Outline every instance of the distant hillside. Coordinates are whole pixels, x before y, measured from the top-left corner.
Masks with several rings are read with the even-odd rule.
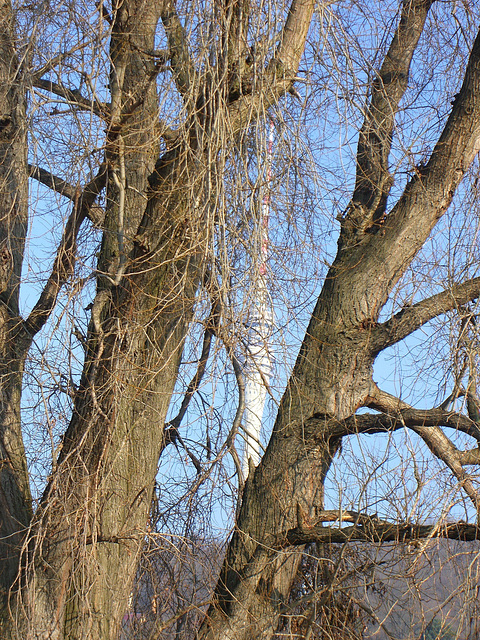
[[[368,639],[385,640],[392,638],[405,640],[480,640],[480,602],[479,598],[480,570],[479,558],[480,546],[479,542],[465,543],[449,540],[424,541],[416,547],[406,545],[370,549],[375,567],[370,583],[363,579],[363,589],[358,591],[363,601],[376,615],[378,623],[369,625],[364,637]],[[427,624],[434,621],[426,631]],[[434,628],[438,631],[435,637]]]
[[[347,636],[343,630],[333,637],[327,633],[321,619],[313,623],[311,640],[349,640],[355,638],[366,640],[480,640],[480,562],[480,542],[465,543],[448,540],[431,540],[412,545],[350,545],[347,555],[335,544],[323,557],[332,554],[347,559],[345,567],[335,575],[334,602],[336,593],[343,604],[351,593],[361,622]],[[196,626],[205,613],[223,558],[223,548],[214,541],[186,541],[173,538],[160,538],[158,546],[152,545],[143,562],[138,577],[137,589],[132,599],[130,614],[125,616],[121,640],[193,640]],[[299,593],[308,594],[308,588],[299,581]],[[316,588],[322,588],[320,579]]]

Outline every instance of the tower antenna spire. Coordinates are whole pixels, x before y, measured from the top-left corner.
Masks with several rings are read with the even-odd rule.
[[[273,322],[273,315],[269,301],[267,285],[267,265],[269,250],[269,227],[272,169],[272,160],[274,136],[274,120],[270,117],[267,123],[266,168],[266,185],[261,207],[260,218],[260,245],[258,271],[254,267],[254,271],[257,275],[254,285],[255,291],[253,303],[253,310],[249,320],[248,340],[245,367],[245,407],[243,428],[245,441],[243,453],[242,466],[244,478],[248,477],[250,465],[258,466],[261,456],[260,434],[267,390],[271,374],[272,363],[269,343],[271,338]]]

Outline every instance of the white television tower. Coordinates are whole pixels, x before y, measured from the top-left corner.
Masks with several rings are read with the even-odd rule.
[[[269,245],[268,233],[270,206],[270,189],[272,173],[272,157],[274,133],[274,122],[270,118],[268,129],[266,163],[266,188],[261,208],[260,225],[260,249],[258,275],[257,280],[254,284],[255,296],[253,302],[253,306],[248,325],[249,330],[245,366],[244,370],[245,380],[245,407],[243,428],[245,441],[244,445],[242,465],[244,479],[248,477],[250,465],[258,466],[261,456],[260,433],[267,390],[271,374],[272,360],[269,346],[273,325],[273,315],[267,289],[267,264]]]

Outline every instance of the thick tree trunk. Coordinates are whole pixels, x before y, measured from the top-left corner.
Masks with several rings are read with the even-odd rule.
[[[123,2],[116,12],[111,45],[111,75],[112,113],[107,139],[107,207],[99,266],[97,294],[93,304],[84,370],[73,413],[55,471],[35,517],[24,572],[28,583],[21,596],[30,617],[20,629],[25,638],[116,639],[134,578],[150,508],[157,465],[163,443],[163,425],[178,372],[179,363],[201,273],[198,256],[204,254],[205,225],[194,203],[198,200],[178,196],[188,190],[194,196],[196,187],[185,173],[190,160],[179,148],[167,153],[154,169],[159,147],[156,85],[152,59],[145,52],[153,51],[159,8],[155,3]]]
[[[117,634],[132,584],[143,539],[158,461],[163,444],[163,424],[177,375],[180,358],[206,256],[207,217],[218,193],[215,189],[217,153],[225,146],[224,123],[229,121],[229,135],[235,136],[264,105],[274,101],[290,86],[299,62],[313,10],[312,0],[294,0],[288,17],[284,37],[278,49],[279,59],[268,68],[269,95],[243,96],[230,104],[227,98],[229,87],[204,76],[201,87],[190,86],[194,76],[182,40],[184,36],[169,3],[152,4],[134,0],[121,3],[115,15],[111,52],[112,67],[111,78],[112,110],[107,142],[107,209],[101,255],[97,295],[93,305],[83,378],[57,466],[34,522],[25,573],[28,583],[23,596],[31,617],[22,630],[26,637],[113,640]],[[150,136],[158,130],[157,101],[151,58],[144,53],[154,49],[155,25],[161,11],[169,43],[173,76],[189,112],[182,135],[153,167],[157,149]],[[309,461],[303,456],[298,465],[304,467]],[[138,86],[145,93],[137,98]]]
[[[0,5],[0,515],[0,596],[2,611],[0,615],[0,636],[6,627],[8,615],[3,612],[8,593],[18,572],[19,557],[24,535],[32,514],[31,498],[21,429],[20,406],[23,366],[25,354],[22,344],[21,322],[18,316],[18,297],[27,221],[27,140],[24,87],[14,45],[14,34],[11,4],[9,0],[1,0]]]
[[[85,375],[73,418],[66,436],[55,476],[46,493],[36,527],[32,560],[36,576],[31,588],[35,594],[34,614],[28,637],[41,637],[46,631],[54,638],[115,638],[126,606],[143,539],[162,442],[164,420],[175,382],[189,315],[183,298],[182,307],[160,312],[154,322],[144,332],[145,316],[131,307],[127,323],[121,323],[119,310],[109,307],[112,317],[105,324],[105,336],[99,340],[100,360],[91,362]],[[142,297],[155,297],[153,287],[142,291]],[[161,274],[171,282],[174,275]],[[48,540],[41,539],[48,531]]]

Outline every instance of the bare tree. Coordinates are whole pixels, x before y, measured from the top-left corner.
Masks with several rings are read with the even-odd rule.
[[[480,293],[476,242],[461,239],[476,214],[477,156],[480,146],[480,33],[468,3],[407,0],[392,5],[364,41],[347,14],[369,16],[370,6],[333,7],[331,2],[249,3],[239,0],[212,3],[136,0],[12,6],[9,0],[0,2],[1,56],[0,115],[1,401],[0,422],[2,464],[0,542],[3,638],[118,638],[143,550],[148,559],[155,520],[152,508],[159,462],[168,444],[181,448],[198,473],[184,494],[193,501],[226,451],[232,456],[241,502],[213,600],[196,633],[203,640],[270,638],[282,629],[296,588],[304,545],[368,541],[378,544],[441,537],[476,541],[480,535],[477,522],[425,522],[399,509],[382,515],[348,508],[326,509],[325,490],[344,439],[408,429],[446,469],[472,505],[464,520],[480,510],[480,493],[471,466],[479,464],[480,422],[476,375],[477,359],[476,301]],[[288,226],[296,227],[296,241],[321,220],[314,216],[304,223],[296,216],[302,205],[315,213],[314,189],[327,189],[318,149],[331,133],[329,125],[321,132],[322,89],[328,86],[344,109],[358,140],[350,194],[337,189],[338,250],[321,287],[263,459],[244,484],[234,444],[244,408],[240,339],[250,296],[248,272],[255,282],[256,203],[262,188],[261,153],[251,155],[254,126],[271,108],[287,122],[309,122],[314,132],[302,151],[302,139],[292,135],[285,144],[301,151],[288,157],[279,189]],[[373,366],[380,354],[441,317],[450,327],[451,374],[445,376],[445,400],[422,410],[380,388],[373,380]],[[51,394],[41,395],[53,448],[48,478],[34,503],[27,451],[35,440],[23,440],[22,393],[28,394],[23,371],[36,372],[38,344],[48,326],[67,337]],[[180,427],[205,374],[214,342],[237,384],[237,400],[226,435],[213,445],[211,430],[191,448]],[[33,197],[26,188],[29,180],[42,186],[38,208],[49,206],[65,223],[38,297],[27,314],[20,314],[21,285],[29,279],[23,267]],[[358,621],[357,611],[372,612],[356,594],[331,599],[336,569],[311,590],[316,609],[290,631],[307,637],[318,620],[333,620],[332,606]],[[171,398],[191,369],[181,362],[202,328],[198,361],[177,415],[166,424]],[[435,265],[445,277],[429,276],[428,296],[424,294],[420,263],[447,217],[451,236],[439,243]],[[428,60],[435,39],[450,47],[451,64]],[[176,622],[190,609],[176,594]],[[82,322],[81,304],[90,297],[88,320]],[[309,153],[315,161],[304,171],[303,158]],[[159,515],[162,522],[175,512],[173,506]],[[306,81],[305,99],[294,87]],[[437,255],[450,256],[446,271]],[[415,122],[417,109],[429,123]],[[469,445],[460,450],[459,433]]]

